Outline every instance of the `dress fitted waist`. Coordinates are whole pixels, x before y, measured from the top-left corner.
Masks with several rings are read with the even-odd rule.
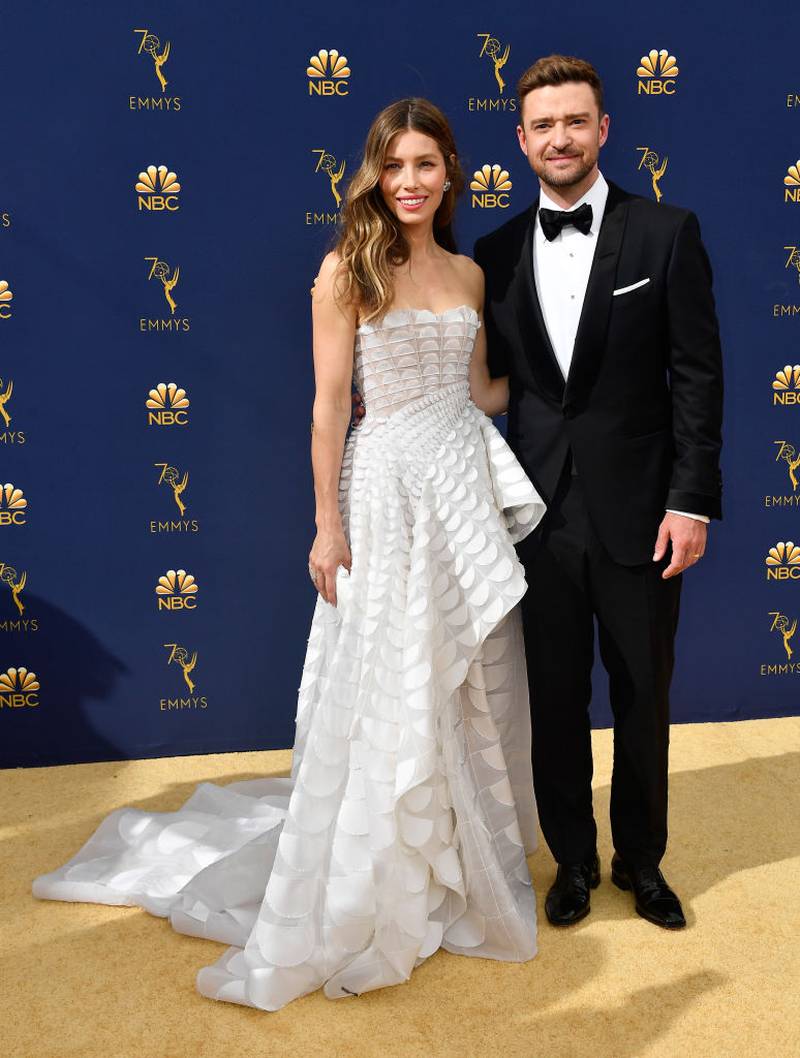
[[[468,381],[464,380],[443,386],[384,411],[374,411],[369,400],[365,398],[364,405],[366,414],[357,429],[358,433],[363,434],[386,424],[408,426],[419,415],[429,424],[432,416],[434,421],[448,424],[455,425],[470,402],[470,389]]]

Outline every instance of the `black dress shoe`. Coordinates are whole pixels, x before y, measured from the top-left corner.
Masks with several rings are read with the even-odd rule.
[[[596,889],[600,882],[600,868],[599,859],[596,852],[593,859],[586,863],[578,864],[559,864],[555,881],[547,895],[545,903],[546,915],[551,924],[558,926],[572,925],[585,917],[590,912],[590,889]]]
[[[612,862],[612,881],[619,888],[626,891],[634,890],[636,911],[641,917],[663,928],[675,930],[685,927],[686,923],[679,898],[669,886],[658,868],[651,866],[632,868],[627,867],[621,857],[615,853]]]

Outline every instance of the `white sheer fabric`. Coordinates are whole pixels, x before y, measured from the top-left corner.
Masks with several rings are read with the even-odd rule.
[[[497,430],[469,399],[468,366],[479,321],[476,311],[464,305],[438,314],[420,310],[390,312],[379,325],[360,327],[356,340],[356,375],[368,413],[346,443],[339,497],[352,553],[352,572],[338,571],[338,608],[317,599],[299,696],[291,778],[201,785],[176,813],[149,813],[126,807],[111,813],[69,863],[33,883],[38,898],[138,905],[169,919],[176,930],[232,945],[216,962],[198,973],[198,988],[209,997],[272,1010],[321,986],[331,999],[402,982],[423,959],[441,947],[461,954],[520,961],[535,955],[535,903],[525,857],[535,844],[528,694],[518,608],[526,584],[513,544],[535,528],[544,506]]]

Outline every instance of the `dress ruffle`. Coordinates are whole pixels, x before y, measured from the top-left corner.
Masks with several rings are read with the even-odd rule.
[[[545,507],[500,434],[469,400],[467,383],[458,381],[386,415],[367,419],[348,439],[341,477],[341,504],[352,555],[351,574],[339,569],[336,608],[317,598],[300,690],[291,778],[253,780],[220,787],[204,782],[177,813],[148,813],[126,808],[113,812],[66,866],[34,882],[37,897],[138,905],[169,918],[175,930],[231,944],[221,958],[198,974],[198,989],[209,997],[272,1010],[321,986],[331,999],[398,983],[439,947],[461,954],[522,962],[536,954],[536,907],[525,857],[536,846],[527,685],[518,604],[527,586],[513,546],[536,526]]]

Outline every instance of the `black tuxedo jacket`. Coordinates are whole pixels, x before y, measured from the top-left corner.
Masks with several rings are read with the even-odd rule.
[[[564,380],[547,333],[534,282],[532,234],[539,201],[475,243],[474,256],[486,276],[485,321],[491,375],[510,375],[508,442],[545,500],[550,503],[570,449],[582,483],[589,512],[599,537],[614,560],[627,566],[651,561],[658,528],[666,507],[721,518],[721,472],[722,363],[718,327],[711,286],[711,270],[694,213],[634,196],[612,184],[598,237],[568,377]],[[645,279],[649,281],[627,292],[620,291]]]

